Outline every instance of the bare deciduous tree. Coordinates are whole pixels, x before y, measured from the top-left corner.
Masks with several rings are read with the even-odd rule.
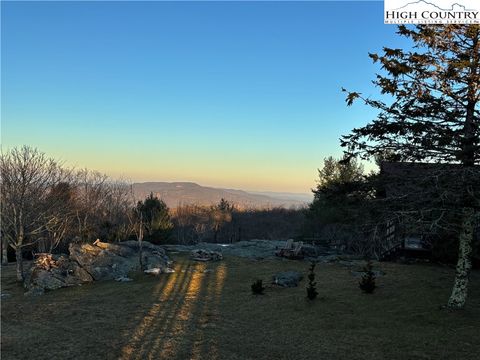
[[[98,225],[99,219],[102,215],[106,215],[105,210],[106,195],[108,183],[108,177],[100,172],[83,169],[76,174],[76,217],[78,235],[82,241],[87,241],[96,235],[95,232],[96,225]]]
[[[49,202],[56,205],[50,208],[48,215],[48,221],[45,225],[45,235],[38,241],[38,251],[45,252],[51,253],[63,240],[72,235],[72,229],[74,222],[75,209],[74,196],[74,189],[70,182],[62,182],[51,188],[47,194],[46,199]]]
[[[22,252],[24,248],[37,242],[45,233],[47,224],[52,222],[52,214],[56,212],[54,210],[58,205],[58,201],[48,196],[52,189],[68,178],[69,172],[62,168],[58,162],[36,149],[27,146],[23,146],[1,154],[0,159],[1,187],[1,209],[2,231],[9,244],[16,252],[17,272],[17,280],[23,281],[23,259]]]

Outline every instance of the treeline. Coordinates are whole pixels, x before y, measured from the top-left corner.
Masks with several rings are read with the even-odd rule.
[[[183,205],[178,207],[172,211],[172,219],[174,226],[172,238],[176,243],[189,244],[200,242],[213,242],[228,243],[251,239],[286,239],[296,237],[301,233],[305,217],[305,209],[289,209],[281,208],[259,209],[240,209],[223,199],[218,204],[213,206]]]
[[[465,201],[461,194],[462,184],[451,182],[457,177],[463,178],[465,182],[469,181],[472,194],[478,194],[479,186],[479,169],[475,168],[464,170],[452,165],[399,163],[391,160],[391,154],[386,153],[376,159],[379,167],[385,169],[385,164],[390,164],[390,171],[365,172],[363,166],[354,159],[348,161],[326,158],[319,174],[317,185],[314,191],[314,199],[306,212],[304,233],[311,233],[320,239],[324,239],[328,244],[349,253],[360,254],[377,259],[387,250],[411,238],[419,246],[425,246],[431,250],[433,260],[450,263],[456,260],[458,252],[458,237],[462,230],[462,221],[457,210]],[[472,222],[472,250],[475,258],[480,257],[480,222]]]
[[[67,252],[69,243],[93,241],[98,238],[112,242],[140,238],[157,244],[168,243],[193,244],[200,242],[228,243],[252,239],[282,239],[295,238],[332,244],[346,251],[376,255],[380,248],[381,232],[378,227],[378,219],[367,218],[367,213],[364,208],[371,194],[356,189],[365,177],[362,167],[354,163],[343,165],[331,158],[326,160],[321,170],[313,202],[308,209],[288,209],[282,208],[260,209],[241,209],[223,199],[217,204],[210,206],[182,205],[170,210],[163,201],[151,195],[142,201],[136,203],[130,182],[111,179],[96,171],[70,169],[35,149],[26,146],[3,153],[0,160],[1,186],[2,253],[4,262],[8,257],[8,248],[14,254],[20,267],[23,256],[36,252]]]
[[[378,181],[379,174],[375,172],[366,173],[362,164],[355,159],[348,161],[329,157],[324,159],[323,165],[318,171],[317,186],[313,189],[314,199],[307,209],[304,230],[304,234],[310,234],[324,243],[348,253],[360,254],[377,259],[386,250],[394,244],[387,243],[386,228],[390,218],[379,203],[384,196],[382,190],[384,185]]]
[[[96,171],[71,169],[34,148],[23,146],[1,154],[0,161],[1,187],[1,212],[2,262],[7,261],[9,248],[15,252],[17,267],[17,276],[20,280],[23,275],[22,261],[24,252],[28,251],[43,252],[50,252],[59,247],[65,248],[66,244],[71,241],[80,242],[100,238],[112,241],[124,239],[131,233],[135,222],[132,216],[132,206],[133,198],[130,184],[124,181],[115,181]]]
[[[222,199],[218,204],[210,206],[183,205],[170,210],[163,201],[151,195],[136,204],[131,184],[127,181],[113,180],[104,174],[86,169],[76,170],[67,167],[36,149],[25,146],[0,154],[1,192],[1,211],[2,261],[6,262],[12,255],[16,258],[18,279],[23,277],[22,258],[38,252],[67,252],[70,242],[91,242],[98,238],[112,242],[130,239],[141,239],[160,244],[173,242],[190,244],[202,241],[219,242],[231,242],[253,238],[270,239],[286,239],[298,234],[303,223],[304,211],[279,208],[260,210],[240,210],[234,205]]]
[[[35,149],[25,146],[1,154],[0,161],[1,185],[1,210],[2,262],[16,257],[19,279],[23,273],[22,258],[38,252],[53,252],[66,253],[71,242],[91,242],[98,238],[110,242],[141,239],[158,244],[172,243],[193,244],[200,242],[230,243],[250,239],[270,239],[281,240],[291,238],[333,246],[345,252],[361,254],[376,258],[393,245],[386,235],[388,225],[394,220],[397,227],[403,223],[410,225],[409,231],[426,234],[435,256],[443,261],[454,261],[456,254],[456,235],[445,231],[447,225],[451,228],[455,221],[442,214],[442,227],[432,227],[432,217],[425,213],[420,216],[415,212],[413,221],[404,210],[406,205],[397,199],[393,202],[384,196],[385,179],[381,179],[378,173],[366,173],[361,165],[355,161],[343,162],[330,157],[324,160],[314,191],[314,201],[305,209],[272,208],[268,209],[242,209],[223,199],[213,206],[182,205],[170,210],[165,203],[151,194],[145,199],[136,202],[130,182],[113,179],[96,171],[70,169]],[[424,198],[426,194],[425,187],[421,187]]]

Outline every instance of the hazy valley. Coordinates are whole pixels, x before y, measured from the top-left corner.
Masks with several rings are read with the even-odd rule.
[[[217,188],[204,186],[191,182],[145,182],[143,183],[134,183],[133,188],[134,194],[136,199],[141,200],[146,198],[151,193],[164,201],[169,208],[174,208],[180,205],[188,205],[192,204],[201,205],[210,205],[218,203],[222,198],[242,208],[259,208],[282,207],[286,208],[295,207],[301,207],[305,205],[313,199],[313,194],[269,192],[249,192],[241,190]]]

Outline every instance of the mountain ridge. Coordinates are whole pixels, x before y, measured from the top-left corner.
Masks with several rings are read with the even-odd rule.
[[[447,11],[454,11],[454,7],[457,6],[463,8],[464,11],[471,11],[471,9],[467,9],[465,5],[460,4],[456,2],[452,4],[450,9],[444,9],[437,5],[425,0],[416,0],[418,1],[413,1],[406,4],[398,8],[394,9],[395,10],[400,10],[405,8],[411,5],[416,5],[420,4],[432,6],[438,9],[438,10]]]
[[[298,194],[297,199],[294,193],[258,192],[249,192],[244,190],[212,187],[208,186],[204,186],[194,182],[164,182],[160,181],[156,182],[148,181],[150,182],[139,182],[132,185],[135,198],[137,201],[145,198],[151,193],[160,198],[172,209],[181,205],[189,205],[194,204],[204,206],[208,206],[218,203],[222,198],[238,206],[246,208],[258,208],[281,207],[287,208],[304,206],[308,203],[307,198],[307,194]]]

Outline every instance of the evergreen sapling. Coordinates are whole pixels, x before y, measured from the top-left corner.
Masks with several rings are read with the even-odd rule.
[[[253,294],[256,295],[263,295],[265,288],[263,285],[263,281],[260,279],[259,279],[252,283],[251,288]]]
[[[376,279],[375,274],[372,270],[373,265],[371,261],[368,261],[364,269],[365,274],[363,275],[361,280],[359,284],[360,289],[366,293],[373,293],[376,287],[375,280]]]

